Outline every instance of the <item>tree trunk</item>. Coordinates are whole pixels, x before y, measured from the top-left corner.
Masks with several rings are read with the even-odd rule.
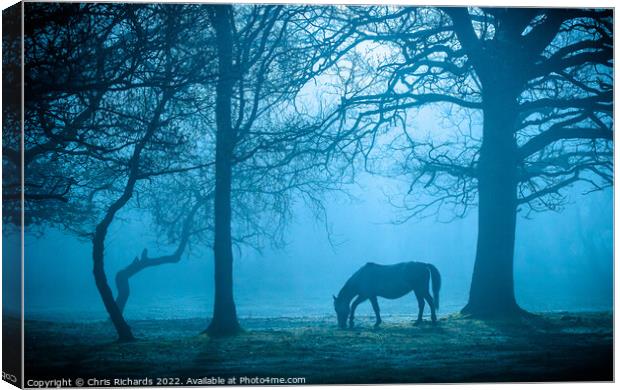
[[[516,102],[504,91],[495,88],[484,95],[484,108],[483,140],[478,163],[478,177],[479,205],[477,250],[470,292],[469,301],[462,313],[482,318],[499,317],[508,317],[522,313],[515,300],[513,271],[517,198],[517,148],[513,128],[516,116]]]
[[[108,224],[100,224],[97,228],[93,240],[93,272],[97,288],[107,311],[118,333],[119,341],[124,342],[133,341],[134,337],[129,326],[126,322],[119,308],[116,303],[108,283],[104,268],[104,243],[107,231]]]
[[[115,327],[119,337],[119,341],[125,342],[135,340],[130,328],[124,319],[122,311],[116,303],[106,277],[104,266],[104,247],[108,229],[114,219],[116,213],[124,207],[131,198],[137,181],[139,176],[139,163],[141,153],[146,144],[151,138],[159,125],[159,120],[167,102],[172,96],[172,91],[166,91],[162,97],[156,108],[152,119],[143,138],[136,145],[129,163],[129,176],[123,192],[119,198],[108,208],[104,216],[95,229],[93,240],[93,272],[97,288],[99,292],[105,307]]]
[[[233,259],[231,229],[231,196],[233,153],[236,137],[233,133],[231,111],[233,87],[232,36],[232,5],[215,5],[212,20],[216,33],[218,60],[218,80],[216,88],[216,154],[215,177],[214,220],[214,249],[215,289],[213,317],[205,333],[214,336],[234,335],[240,331],[233,294]]]

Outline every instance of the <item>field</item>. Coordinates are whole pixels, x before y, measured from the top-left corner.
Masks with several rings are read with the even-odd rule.
[[[130,323],[139,341],[131,343],[115,343],[112,325],[104,321],[83,324],[36,321],[26,321],[26,380],[56,379],[61,378],[106,379],[119,378],[160,380],[162,384],[201,384],[195,380],[206,377],[206,381],[235,378],[236,383],[246,378],[303,378],[306,384],[333,383],[404,383],[487,382],[519,381],[534,382],[579,380],[594,381],[613,381],[613,321],[611,313],[550,313],[517,322],[484,322],[455,315],[441,318],[437,325],[426,322],[417,326],[408,319],[386,316],[381,329],[372,330],[372,319],[360,317],[354,330],[337,330],[333,317],[315,318],[278,318],[241,320],[245,331],[237,337],[211,338],[201,334],[207,323],[205,319],[138,321]]]

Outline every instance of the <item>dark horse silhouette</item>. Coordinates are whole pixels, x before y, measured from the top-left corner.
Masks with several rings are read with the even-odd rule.
[[[334,296],[334,305],[339,325],[342,329],[346,328],[347,316],[351,328],[353,327],[355,311],[358,305],[368,299],[371,303],[376,316],[375,329],[382,323],[377,297],[382,297],[390,299],[397,299],[414,290],[418,303],[419,311],[416,323],[421,323],[426,299],[431,309],[431,320],[436,323],[436,311],[439,307],[439,292],[441,285],[441,277],[436,267],[431,264],[416,262],[407,262],[390,265],[382,265],[370,262],[362,267],[350,277],[340,291],[338,297]],[[429,292],[429,283],[432,279],[433,297]],[[349,304],[354,297],[355,299],[351,305]]]

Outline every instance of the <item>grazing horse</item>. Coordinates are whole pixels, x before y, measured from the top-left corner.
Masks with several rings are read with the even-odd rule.
[[[418,303],[419,311],[416,323],[421,323],[426,299],[431,309],[431,318],[434,324],[436,320],[436,311],[439,307],[439,292],[441,285],[441,277],[436,267],[431,264],[416,262],[407,262],[390,265],[382,265],[370,262],[362,267],[350,277],[340,291],[338,297],[334,296],[334,305],[337,316],[339,327],[345,329],[348,316],[349,327],[353,328],[355,311],[358,305],[368,299],[371,303],[376,316],[375,329],[381,324],[380,311],[377,300],[377,296],[389,299],[397,299],[414,290]],[[433,297],[429,292],[429,283],[432,279]],[[349,303],[355,298],[352,304]]]

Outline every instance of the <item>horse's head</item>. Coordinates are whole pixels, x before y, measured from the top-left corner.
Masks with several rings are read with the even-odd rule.
[[[341,329],[346,329],[347,318],[350,310],[348,302],[342,299],[340,299],[333,295],[334,302],[334,306],[337,316],[338,324]]]

